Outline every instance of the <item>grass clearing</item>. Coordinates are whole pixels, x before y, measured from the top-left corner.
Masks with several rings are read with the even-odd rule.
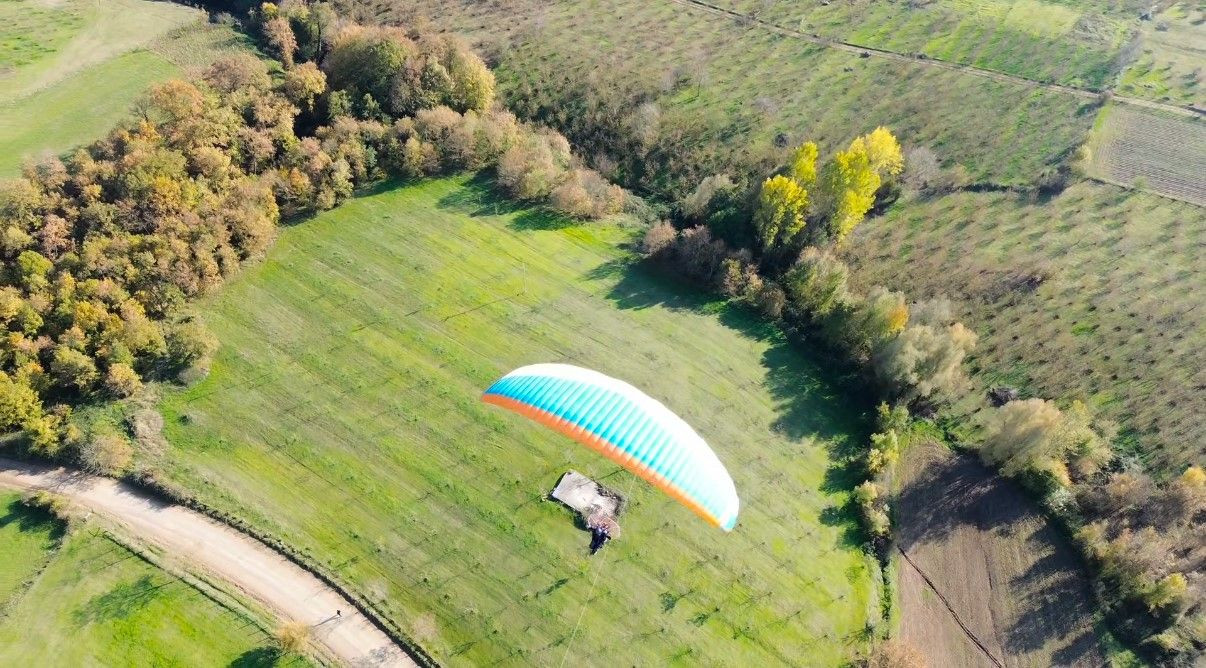
[[[854,233],[847,256],[856,282],[861,286],[884,285],[918,298],[944,294],[952,298],[961,317],[981,336],[971,361],[978,391],[1002,384],[1020,387],[1026,396],[1082,398],[1122,425],[1126,452],[1139,457],[1161,474],[1175,473],[1206,456],[1206,402],[1200,390],[1206,381],[1199,359],[1206,342],[1206,316],[1199,307],[1200,291],[1186,288],[1206,282],[1206,258],[1199,252],[1206,232],[1206,211],[1199,207],[1112,186],[1085,182],[1044,203],[1021,202],[1011,193],[965,193],[893,207],[885,216],[868,220]]]
[[[149,563],[89,524],[62,536],[62,523],[47,514],[21,506],[18,495],[0,492],[0,665],[44,665],[51,656],[56,665],[135,665],[184,666],[271,665],[274,652],[267,646],[268,639],[257,625],[214,602],[188,584]],[[281,665],[305,665],[304,661],[284,661]]]
[[[204,12],[180,4],[142,0],[68,0],[50,3],[39,0],[7,0],[0,6],[0,52],[0,100],[16,100],[53,85],[77,73],[149,44],[181,26],[203,20]]]
[[[454,664],[591,662],[749,665],[761,662],[837,665],[849,657],[879,613],[876,564],[859,549],[856,523],[844,509],[852,482],[840,458],[867,433],[856,402],[838,393],[821,368],[786,345],[777,333],[740,313],[629,266],[621,248],[636,230],[608,224],[575,225],[538,211],[512,207],[467,176],[378,191],[285,230],[266,261],[240,275],[200,311],[223,344],[210,376],[192,388],[167,394],[161,403],[171,450],[158,465],[171,480],[304,550],[373,600],[440,660]],[[629,380],[675,409],[708,439],[732,473],[744,504],[739,524],[731,535],[717,531],[657,491],[573,442],[479,401],[481,389],[513,367],[537,361],[569,361]],[[569,511],[543,498],[568,467],[595,477],[628,495],[623,537],[592,559]]]
[[[30,0],[0,3],[0,22],[8,21],[22,27],[19,34],[48,35],[45,40],[39,38],[32,54],[18,44],[0,50],[0,177],[15,176],[26,159],[59,153],[103,135],[129,115],[132,104],[150,85],[206,65],[234,49],[247,48],[248,41],[228,27],[206,24],[203,12],[171,3],[133,0],[100,3],[79,1],[50,6]]]
[[[1182,2],[1173,4],[1154,16],[1152,21],[1141,22],[1138,56],[1122,74],[1118,87],[1118,93],[1165,102],[1206,108],[1206,73],[1202,70],[1206,55],[1206,5]]]
[[[1138,11],[1126,12],[1094,2],[1044,2],[1037,0],[926,0],[903,3],[805,1],[765,3],[760,0],[730,0],[718,4],[781,26],[829,38],[905,54],[921,54],[940,60],[979,67],[1040,81],[1092,88],[1108,87],[1114,74],[1117,56],[1138,19]]]

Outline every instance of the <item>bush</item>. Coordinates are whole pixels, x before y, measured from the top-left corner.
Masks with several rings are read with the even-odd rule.
[[[920,651],[915,647],[899,640],[886,640],[877,645],[864,664],[868,668],[924,668],[926,663]]]
[[[302,622],[292,621],[281,624],[274,632],[274,639],[279,649],[285,654],[303,654],[308,645],[311,633],[310,627]]]
[[[677,238],[678,232],[670,223],[663,221],[652,225],[646,232],[642,240],[642,250],[644,254],[651,257],[661,254],[672,246]]]
[[[95,474],[116,476],[124,472],[128,469],[132,456],[132,447],[126,439],[116,435],[101,434],[79,445],[78,458],[80,466],[85,470]]]
[[[953,396],[967,381],[962,368],[962,363],[968,352],[975,347],[976,335],[958,322],[945,327],[937,327],[930,325],[909,325],[897,336],[878,350],[872,360],[875,374],[889,395],[910,400]]]
[[[757,310],[772,321],[776,321],[781,318],[787,299],[786,295],[780,286],[772,282],[764,282],[753,298],[753,304]]]

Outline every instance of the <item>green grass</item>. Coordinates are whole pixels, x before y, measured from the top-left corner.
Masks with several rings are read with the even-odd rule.
[[[1187,287],[1203,285],[1206,261],[1199,251],[1206,228],[1206,215],[1201,207],[1087,181],[1048,201],[1034,204],[1009,193],[966,193],[897,206],[885,216],[867,221],[855,234],[847,254],[856,282],[863,286],[884,285],[918,298],[944,294],[956,300],[956,310],[981,337],[972,359],[977,399],[993,385],[1019,385],[1027,396],[1085,400],[1138,439],[1134,449],[1157,473],[1174,474],[1206,455],[1205,400],[1201,392],[1200,352],[1206,344],[1206,320],[1199,307],[1200,293]],[[1026,287],[1018,276],[1043,276],[1041,285]]]
[[[59,520],[20,505],[17,494],[0,494],[0,665],[58,665],[227,666],[242,661],[264,661],[242,665],[272,665],[267,635],[251,621],[222,607],[183,581],[155,567],[93,527],[86,526],[63,536]]]
[[[608,224],[575,225],[538,211],[509,208],[478,183],[459,177],[382,190],[285,230],[267,260],[239,276],[199,312],[223,343],[209,378],[162,400],[171,449],[158,463],[170,479],[305,551],[369,597],[440,659],[451,664],[535,664],[613,664],[756,665],[770,663],[841,664],[863,640],[864,627],[880,616],[871,560],[858,548],[858,529],[844,509],[853,479],[839,459],[866,436],[858,401],[838,392],[817,364],[788,346],[772,328],[631,266],[621,247],[635,230]],[[711,443],[732,473],[744,505],[737,529],[727,535],[579,444],[479,401],[484,386],[513,367],[539,361],[562,361],[592,367],[631,381],[679,412]],[[544,498],[562,473],[571,468],[603,480],[629,497],[622,538],[592,559],[569,511]]]
[[[34,47],[25,48],[21,39],[0,38],[0,124],[0,178],[15,176],[26,159],[61,153],[102,136],[129,115],[133,103],[150,85],[209,63],[233,49],[246,47],[246,40],[227,27],[208,25],[198,11],[170,3],[129,0],[102,3],[69,1],[59,5],[48,5],[30,0],[11,0],[0,3],[0,22],[18,26],[15,35],[37,35]]]
[[[1202,45],[1206,43],[1206,7],[1182,2],[1173,5],[1156,15],[1152,21],[1142,23],[1135,61],[1122,74],[1118,87],[1119,93],[1175,104],[1190,104],[1206,108],[1206,75],[1203,71],[1203,54]]]
[[[46,562],[51,552],[56,548],[61,531],[59,525],[51,515],[25,507],[20,502],[20,494],[0,492],[0,610],[4,610],[4,603],[21,591],[25,582],[36,574]]]
[[[841,2],[812,1],[765,3],[758,0],[734,0],[724,4],[744,13],[757,13],[758,17],[774,24],[856,44],[907,54],[920,54],[950,62],[965,64],[1041,81],[1096,88],[1108,85],[1114,70],[1114,62],[1126,36],[1137,21],[1137,11],[1104,7],[1094,2],[1041,2],[1037,0],[937,0],[909,3]]]
[[[411,3],[419,8],[407,10],[397,3],[362,1],[369,16],[413,22],[413,16],[424,11],[438,25],[465,33],[498,59],[499,88],[504,98],[521,110],[546,97],[552,100],[542,118],[561,128],[594,121],[605,125],[632,113],[640,103],[597,109],[594,102],[625,93],[658,106],[656,133],[665,143],[648,159],[663,162],[688,193],[703,175],[732,170],[749,154],[769,153],[776,136],[783,133],[792,145],[813,138],[830,150],[879,125],[888,125],[905,143],[930,146],[947,163],[963,163],[976,180],[1029,184],[1041,169],[1082,144],[1093,119],[1081,99],[1024,84],[995,80],[951,70],[836,51],[723,16],[694,10],[667,0],[579,1],[563,3],[523,2],[494,7],[477,3]],[[884,13],[900,14],[899,4],[882,3]],[[583,82],[591,87],[589,94],[577,92]],[[858,7],[879,7],[881,3],[858,3]],[[756,175],[774,167],[757,165]]]
[[[81,72],[56,85],[10,104],[0,105],[0,175],[16,175],[25,159],[35,159],[44,154],[56,154],[104,135],[120,120],[126,118],[134,101],[151,84],[171,77],[180,71],[173,64],[150,52],[140,51],[126,54]]]
[[[203,12],[178,4],[145,0],[60,0],[4,0],[0,5],[0,100],[10,101],[24,97],[55,84],[72,75],[131,51],[148,45],[177,28],[203,19]]]

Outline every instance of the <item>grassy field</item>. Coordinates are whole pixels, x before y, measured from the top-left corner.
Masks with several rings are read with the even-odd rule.
[[[102,3],[78,0],[50,4],[36,0],[9,0],[0,4],[0,60],[0,177],[15,175],[26,158],[57,153],[98,138],[127,116],[134,100],[153,83],[181,74],[190,67],[205,65],[233,48],[245,48],[247,41],[228,28],[208,25],[200,11],[172,3],[129,0]]]
[[[0,493],[0,664],[13,666],[46,665],[52,656],[54,665],[228,666],[273,664],[268,636],[255,623],[216,603],[188,584],[154,566],[88,524],[64,536],[60,522],[50,516],[22,507],[16,494]],[[304,661],[284,660],[281,665],[305,665]]]
[[[200,311],[223,345],[208,379],[161,401],[171,449],[159,464],[169,478],[306,551],[370,597],[441,660],[453,664],[596,662],[623,664],[748,665],[762,663],[837,665],[865,640],[864,629],[879,618],[875,564],[859,550],[856,525],[844,510],[852,480],[839,459],[867,431],[856,402],[838,393],[815,363],[788,348],[776,333],[731,310],[628,266],[621,248],[635,230],[603,224],[572,225],[537,211],[509,208],[478,184],[461,177],[382,191],[287,229],[264,264],[243,273]],[[737,530],[725,535],[645,484],[565,438],[480,402],[480,390],[510,368],[538,361],[564,361],[601,369],[642,386],[698,428],[731,470],[744,505]],[[562,473],[571,467],[602,480],[630,498],[623,538],[592,559],[568,509],[544,499]]]
[[[1142,23],[1135,61],[1123,72],[1118,88],[1120,93],[1177,104],[1192,104],[1206,109],[1206,75],[1202,72],[1206,53],[1206,7],[1199,3],[1181,2],[1169,6],[1150,20]]]
[[[716,4],[785,27],[861,45],[979,67],[1041,81],[1099,89],[1112,83],[1118,53],[1138,20],[1140,2],[1111,3],[1086,0],[1071,2],[1044,2],[1037,0],[931,0],[906,4],[869,2],[829,2],[825,0],[808,0],[804,2],[764,2],[760,0],[722,0]]]
[[[1125,106],[1111,105],[1103,110],[1089,145],[1092,157],[1089,174],[1110,182],[1152,191],[1206,207],[1206,126],[1200,122],[1139,112]]]
[[[965,193],[893,208],[886,216],[868,221],[855,233],[848,255],[857,282],[865,286],[880,284],[914,295],[948,295],[981,339],[972,361],[979,390],[1002,384],[1020,387],[1030,396],[1082,398],[1122,425],[1126,452],[1140,457],[1159,471],[1170,474],[1206,456],[1206,403],[1201,392],[1205,381],[1199,355],[1206,343],[1206,316],[1199,307],[1201,292],[1189,288],[1206,282],[1206,260],[1200,251],[1206,231],[1206,211],[1199,207],[1105,185],[1082,182],[1047,202],[1027,203],[1010,193]]]
[[[973,178],[1012,183],[1029,183],[1043,167],[1082,144],[1094,118],[1081,100],[1024,84],[988,79],[959,72],[837,51],[666,0],[579,1],[554,4],[528,1],[502,4],[417,2],[404,4],[381,0],[351,3],[368,19],[423,23],[421,16],[468,36],[496,61],[502,96],[522,111],[546,97],[557,101],[539,115],[560,128],[578,123],[609,122],[608,113],[651,126],[653,152],[647,158],[666,161],[688,191],[707,173],[729,170],[747,154],[773,153],[774,138],[782,133],[792,145],[811,137],[831,148],[881,124],[888,125],[909,143],[931,146],[945,162],[965,164]],[[656,123],[635,114],[643,102],[656,104]],[[596,99],[618,95],[633,101],[613,109]]]

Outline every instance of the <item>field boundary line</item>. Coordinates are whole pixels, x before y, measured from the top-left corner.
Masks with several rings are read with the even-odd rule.
[[[1113,89],[1096,90],[1041,81],[986,68],[929,57],[920,57],[889,50],[821,36],[786,27],[760,18],[699,0],[668,0],[681,5],[694,8],[741,22],[751,23],[780,34],[804,40],[817,45],[862,56],[866,54],[896,61],[966,73],[970,75],[1060,92],[1095,101],[1103,93]],[[1112,100],[1121,103],[1175,114],[1192,118],[1206,118],[1206,112],[1139,98],[1114,94]]]
[[[975,646],[998,668],[1004,668],[1003,663],[993,655],[983,643],[962,620],[950,602],[938,589],[934,583],[922,569],[917,565],[903,548],[897,545],[897,550],[906,562],[918,573],[929,588],[942,602],[950,613],[953,619]]]

